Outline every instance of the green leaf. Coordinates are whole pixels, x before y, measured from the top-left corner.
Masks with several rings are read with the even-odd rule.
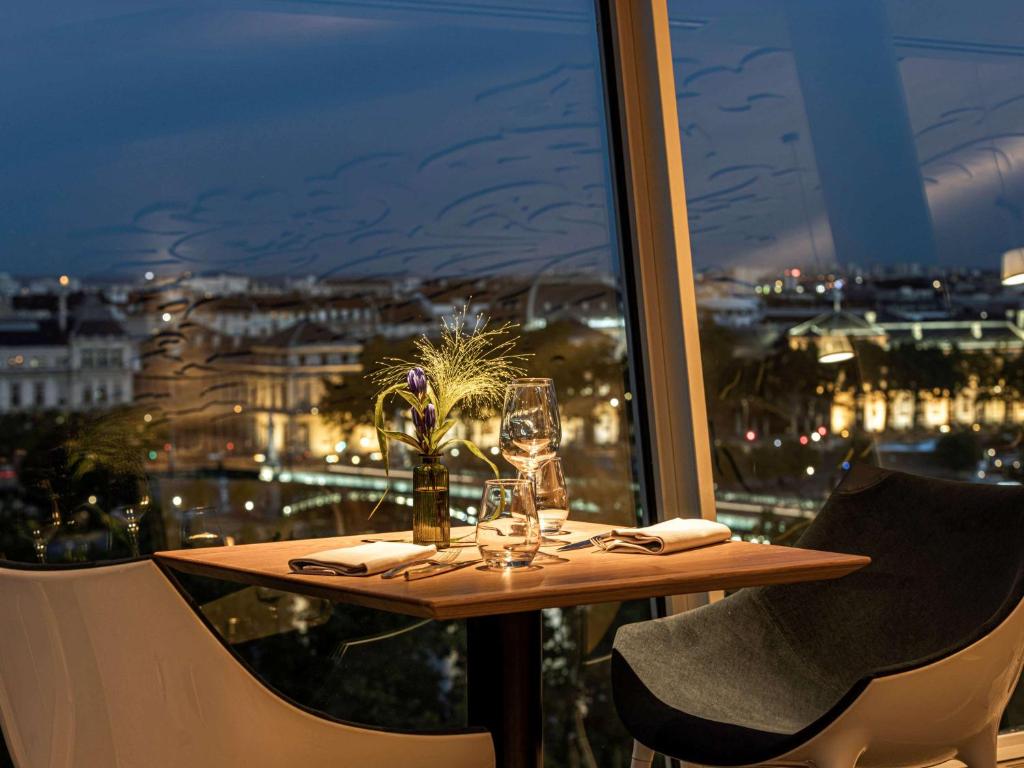
[[[396,392],[412,407],[419,411],[422,410],[422,403],[418,398],[406,389],[400,389]]]
[[[401,390],[405,383],[398,383],[381,391],[376,398],[374,410],[374,424],[378,441],[379,450],[382,455],[386,476],[386,484],[384,492],[371,511],[369,518],[373,516],[385,499],[390,489],[389,438],[383,411],[386,398],[390,395]]]
[[[500,473],[497,466],[471,441],[467,439],[452,439],[438,447],[438,452],[441,452],[450,446],[460,444],[467,448],[472,454],[487,464],[493,472],[496,479],[500,479]]]
[[[443,437],[456,425],[457,420],[453,418],[446,421],[435,428],[431,436],[431,440],[434,445],[439,444]]]
[[[420,443],[412,436],[402,432],[387,430],[382,430],[388,440],[397,440],[419,451],[423,450]]]

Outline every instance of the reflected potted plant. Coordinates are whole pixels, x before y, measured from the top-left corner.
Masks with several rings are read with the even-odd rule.
[[[512,323],[489,329],[487,319],[478,314],[471,323],[465,308],[442,321],[441,334],[437,345],[424,334],[415,344],[418,361],[389,358],[369,378],[380,387],[375,399],[374,424],[387,476],[390,481],[390,449],[393,442],[402,442],[420,455],[413,472],[413,536],[415,543],[448,547],[450,540],[449,473],[441,458],[446,450],[460,446],[488,465],[496,477],[500,476],[497,467],[471,440],[449,436],[458,421],[456,410],[462,415],[500,406],[507,382],[523,374],[518,364],[526,358],[513,352],[518,338],[511,336]],[[390,429],[385,414],[388,401],[398,397],[408,406],[413,426],[412,434]],[[371,513],[371,518],[387,496],[387,488]]]

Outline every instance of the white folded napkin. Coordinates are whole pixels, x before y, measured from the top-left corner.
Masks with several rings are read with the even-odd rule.
[[[363,576],[376,574],[406,563],[429,558],[436,554],[437,550],[435,545],[417,545],[408,543],[379,541],[352,546],[316,552],[307,556],[289,560],[289,566],[293,572],[307,574]]]
[[[714,521],[693,518],[683,519],[677,517],[649,526],[641,528],[616,529],[596,538],[595,543],[603,549],[656,554],[669,554],[717,543],[728,540],[733,535],[728,526]]]

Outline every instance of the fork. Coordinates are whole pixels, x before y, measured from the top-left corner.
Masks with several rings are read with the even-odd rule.
[[[458,549],[446,549],[440,551],[433,557],[414,561],[402,564],[385,571],[381,576],[382,579],[393,579],[414,568],[432,565],[445,565],[453,563],[458,557],[460,553]]]

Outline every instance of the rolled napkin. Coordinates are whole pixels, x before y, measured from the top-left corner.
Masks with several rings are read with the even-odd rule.
[[[376,574],[406,563],[430,558],[438,552],[435,545],[426,546],[400,542],[377,541],[350,547],[337,548],[313,553],[307,556],[293,559],[288,562],[292,572],[315,575],[333,575],[364,576]]]
[[[733,534],[728,526],[714,521],[693,518],[685,519],[676,517],[647,527],[637,528],[616,529],[595,538],[596,545],[608,551],[615,550],[655,554],[668,554],[696,548],[725,541]]]

